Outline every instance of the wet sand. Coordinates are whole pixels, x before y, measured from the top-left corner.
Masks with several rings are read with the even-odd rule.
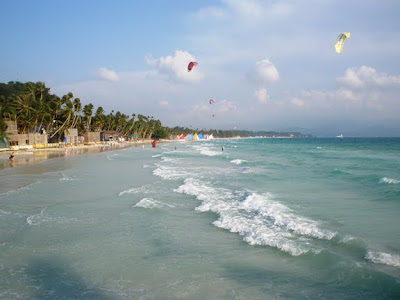
[[[17,167],[39,162],[48,159],[60,157],[67,155],[72,155],[94,153],[113,150],[122,149],[122,148],[140,146],[151,147],[151,140],[140,140],[142,141],[102,144],[90,145],[68,146],[61,148],[30,149],[26,150],[17,150],[13,151],[11,150],[0,152],[0,170],[6,168],[13,167]],[[14,160],[10,160],[10,156],[13,152],[14,156]]]

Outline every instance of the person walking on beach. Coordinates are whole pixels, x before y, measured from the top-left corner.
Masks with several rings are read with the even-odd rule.
[[[14,152],[12,152],[9,158],[9,160],[14,161],[15,157]]]
[[[10,163],[10,167],[14,167],[15,163],[15,155],[13,151],[9,157]]]

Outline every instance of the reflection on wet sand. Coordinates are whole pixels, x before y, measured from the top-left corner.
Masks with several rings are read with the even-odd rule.
[[[13,160],[9,160],[9,154],[4,153],[0,159],[0,169],[4,169],[4,168],[21,166],[39,162],[49,159],[66,156],[72,155],[92,153],[114,150],[121,148],[125,148],[134,145],[126,144],[128,145],[107,146],[85,147],[71,147],[50,149],[29,151],[19,151],[15,152]]]

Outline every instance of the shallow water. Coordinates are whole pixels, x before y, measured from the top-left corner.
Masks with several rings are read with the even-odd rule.
[[[398,216],[400,205],[400,139],[249,139],[161,144],[156,148],[129,148],[122,150],[56,158],[27,166],[0,170],[0,299],[24,299],[29,298],[52,299],[301,299],[313,298],[334,299],[394,299],[400,297],[400,222]]]

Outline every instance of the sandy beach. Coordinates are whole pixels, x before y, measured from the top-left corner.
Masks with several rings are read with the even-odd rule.
[[[54,148],[33,149],[19,150],[8,150],[0,152],[0,169],[11,167],[16,167],[39,162],[48,159],[70,155],[87,154],[120,149],[128,147],[151,147],[151,140],[137,140],[139,141],[111,142],[102,144],[86,145],[75,145],[77,146],[69,145],[64,147]],[[10,160],[10,156],[13,152],[14,156],[14,160]]]

